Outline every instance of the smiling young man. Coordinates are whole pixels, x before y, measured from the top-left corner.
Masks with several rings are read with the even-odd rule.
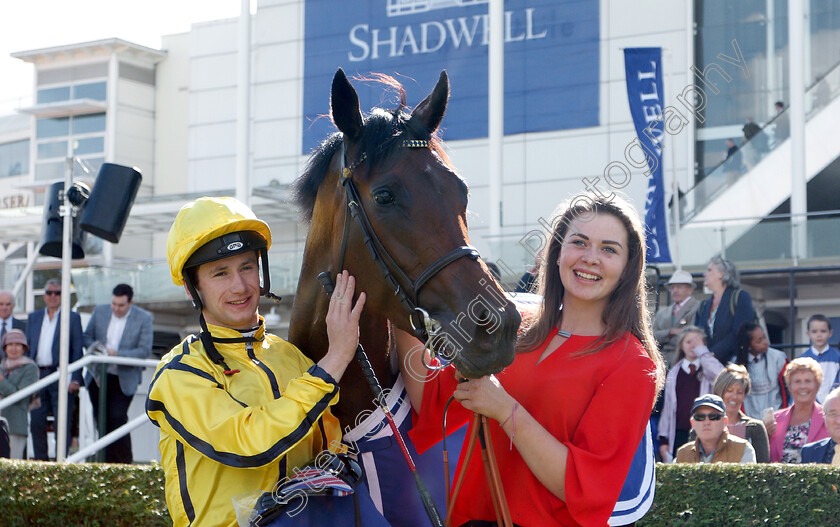
[[[691,425],[698,439],[679,447],[676,459],[676,463],[714,463],[718,462],[739,463],[754,463],[756,459],[755,451],[748,441],[728,433],[727,427],[728,421],[723,400],[719,396],[712,394],[708,394],[695,399],[692,410]]]
[[[149,390],[146,413],[160,428],[160,449],[166,480],[165,489],[167,505],[175,525],[237,525],[232,498],[256,491],[271,491],[274,485],[341,439],[338,422],[328,410],[338,399],[338,382],[354,355],[358,340],[358,323],[365,297],[363,292],[353,308],[354,279],[345,272],[339,275],[326,320],[330,342],[327,354],[316,366],[294,346],[265,331],[264,321],[258,313],[259,297],[268,293],[269,283],[267,252],[271,243],[271,231],[249,208],[232,198],[201,198],[182,207],[169,233],[167,252],[173,283],[183,285],[199,311],[200,336],[190,336],[162,358]]]

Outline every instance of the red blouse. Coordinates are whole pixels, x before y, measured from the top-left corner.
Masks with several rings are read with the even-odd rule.
[[[506,391],[555,437],[569,449],[565,480],[566,501],[560,500],[536,479],[516,449],[509,451],[510,439],[497,422],[489,420],[501,478],[514,523],[523,527],[537,527],[583,525],[607,525],[649,417],[655,392],[654,365],[639,340],[627,332],[617,343],[593,354],[574,356],[577,351],[596,339],[592,337],[572,336],[541,362],[537,362],[548,344],[557,332],[555,328],[538,350],[518,354],[512,364],[496,376]],[[437,374],[431,372],[424,389],[421,416],[415,415],[415,428],[409,433],[420,453],[440,440],[443,408],[457,385],[452,367]],[[496,521],[478,445],[467,467],[466,475],[452,514],[454,527],[472,519]],[[455,430],[470,420],[472,414],[455,401],[450,407],[447,421],[448,429]],[[459,473],[464,465],[465,445],[458,463]]]

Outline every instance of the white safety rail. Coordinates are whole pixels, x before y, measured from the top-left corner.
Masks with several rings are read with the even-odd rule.
[[[84,461],[86,457],[109,445],[144,424],[151,423],[145,414],[139,416],[68,457],[67,462],[74,462]],[[68,365],[68,375],[84,367],[94,364],[111,364],[149,368],[156,368],[160,361],[154,359],[140,359],[125,357],[90,354]],[[19,401],[28,397],[55,382],[59,380],[59,372],[56,371],[28,386],[0,400],[0,413],[5,408]]]

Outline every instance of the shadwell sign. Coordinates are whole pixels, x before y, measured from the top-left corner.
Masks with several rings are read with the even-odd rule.
[[[306,153],[333,130],[329,122],[318,117],[329,113],[329,85],[336,68],[343,67],[349,75],[364,75],[373,72],[394,75],[406,86],[410,104],[416,104],[434,85],[441,70],[446,69],[450,78],[452,92],[444,130],[444,139],[467,139],[487,136],[487,65],[488,31],[487,0],[306,0],[303,148]],[[599,18],[599,0],[506,0],[504,24],[505,54],[505,134],[511,134],[598,126]],[[360,86],[359,94],[363,110],[376,106],[392,107],[396,104],[381,101],[381,88],[366,90]]]

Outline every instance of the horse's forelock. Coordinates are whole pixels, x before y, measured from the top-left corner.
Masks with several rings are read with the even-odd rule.
[[[359,150],[367,154],[366,165],[372,167],[394,155],[400,147],[398,139],[429,139],[429,149],[449,168],[454,171],[454,167],[442,146],[442,142],[438,135],[439,131],[432,132],[429,137],[421,137],[406,125],[411,116],[405,105],[405,90],[395,78],[382,74],[373,74],[358,80],[378,82],[397,90],[400,97],[398,108],[389,109],[374,107],[370,114],[365,118],[359,143]],[[294,182],[292,190],[293,199],[301,212],[303,220],[307,223],[311,221],[318,190],[326,177],[331,159],[340,146],[343,136],[340,132],[336,132],[323,141],[313,152],[302,175]]]

